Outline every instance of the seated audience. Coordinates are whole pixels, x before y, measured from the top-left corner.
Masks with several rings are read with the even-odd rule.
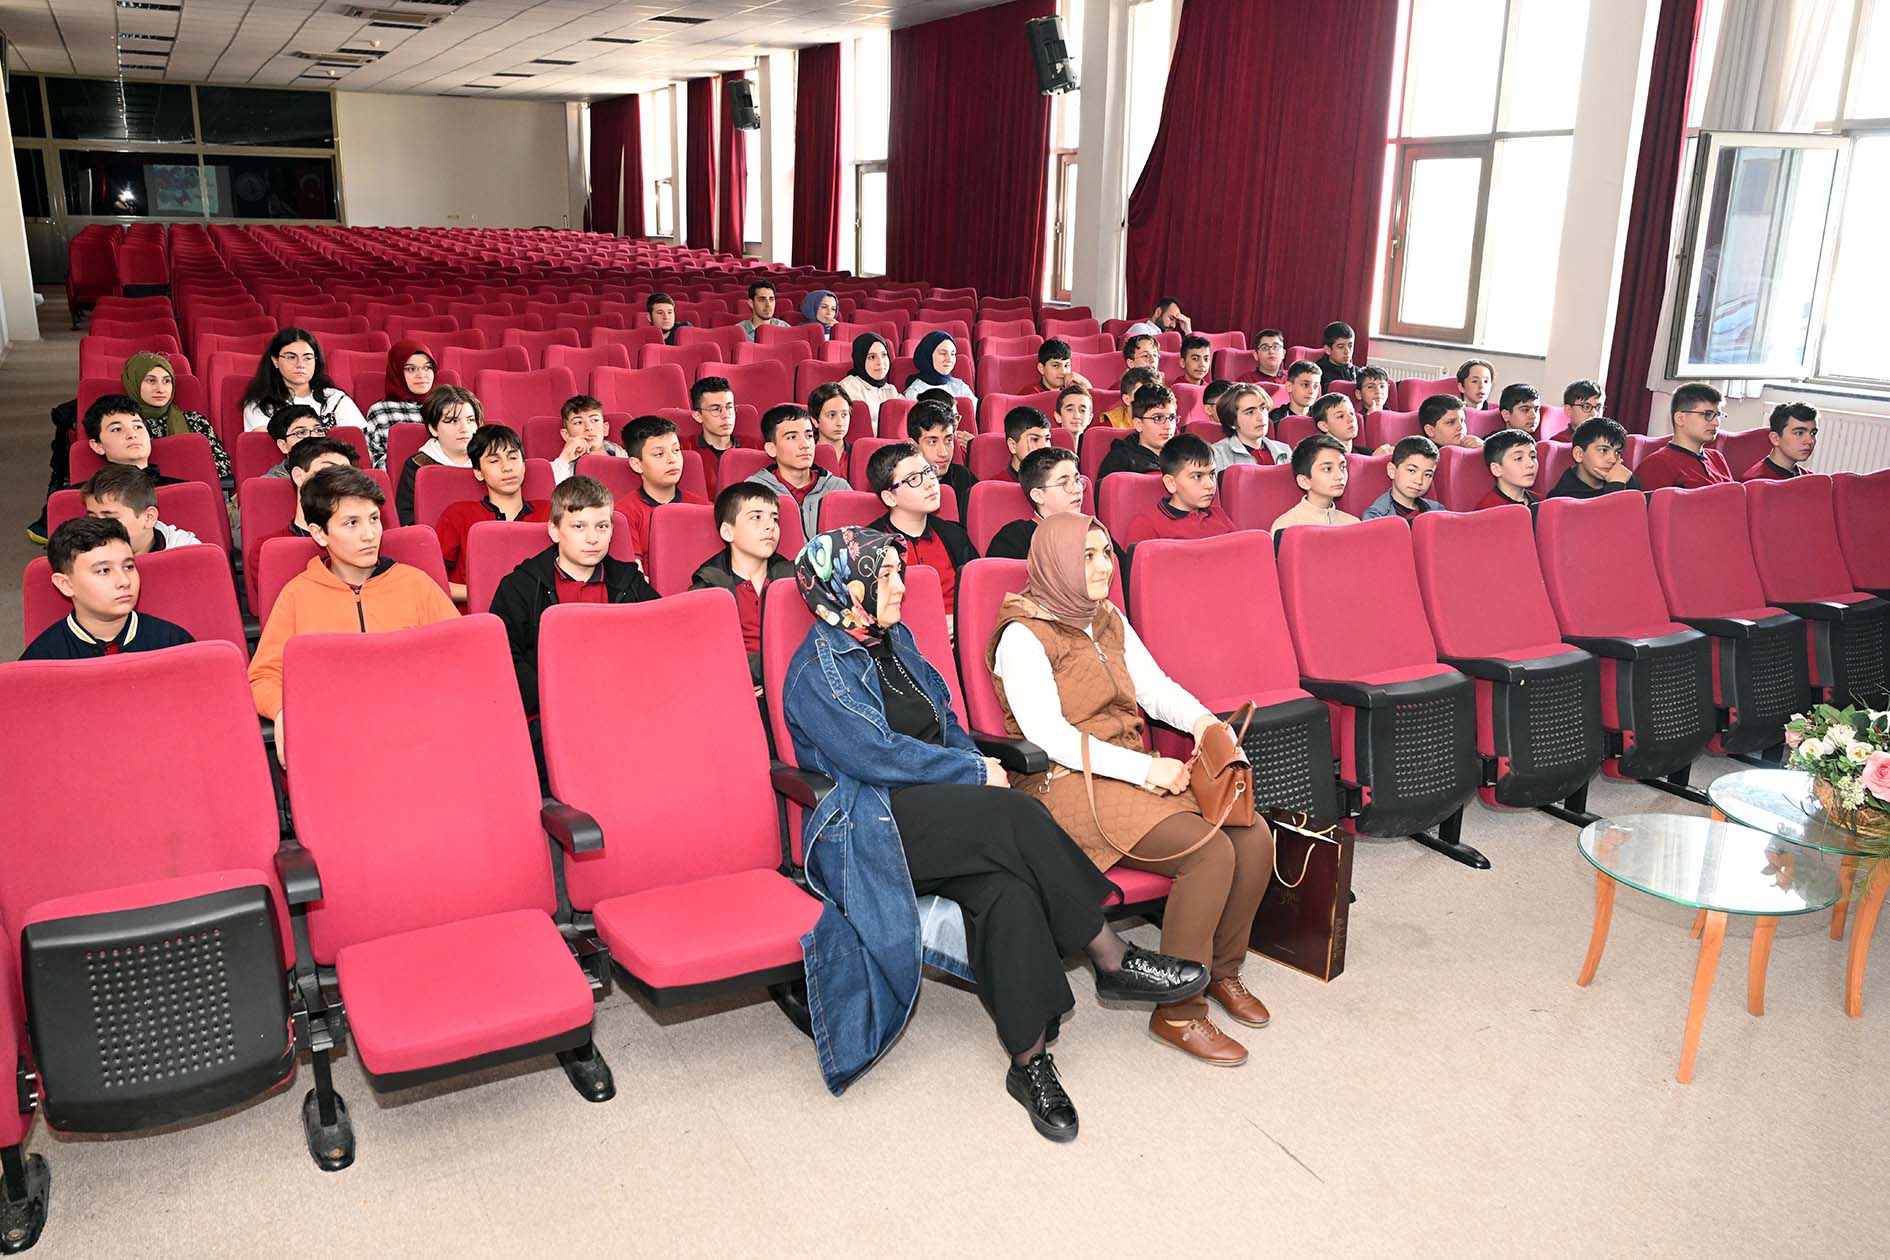
[[[659,416],[640,416],[625,426],[624,438],[631,470],[640,479],[636,493],[616,505],[627,520],[629,549],[638,564],[647,564],[653,512],[676,502],[703,504],[701,496],[684,492],[680,487],[685,465],[679,432],[674,422]]]
[[[725,377],[705,376],[694,382],[689,390],[692,415],[700,430],[696,448],[709,460],[718,464],[723,452],[741,446],[734,433],[737,406],[731,384]]]
[[[915,373],[908,379],[904,393],[905,397],[917,399],[928,389],[942,389],[956,397],[976,398],[970,386],[953,374],[957,361],[957,349],[955,339],[945,331],[934,331],[921,338],[914,357]]]
[[[20,660],[71,660],[161,649],[195,641],[188,632],[173,623],[135,611],[140,593],[140,577],[125,527],[116,519],[84,516],[65,521],[49,535],[48,552],[53,587],[73,605],[68,615],[42,631],[26,648]]]
[[[473,463],[467,451],[472,437],[483,421],[483,408],[476,396],[463,387],[443,385],[435,388],[428,396],[422,412],[422,422],[427,428],[429,439],[401,468],[396,486],[396,520],[399,525],[414,525],[414,497],[417,474],[421,467],[436,465],[471,468]]]
[[[1739,476],[1741,482],[1763,479],[1788,479],[1808,472],[1803,466],[1814,454],[1818,431],[1818,410],[1808,403],[1796,402],[1776,406],[1769,417],[1771,452]]]
[[[1211,378],[1212,345],[1205,336],[1190,334],[1183,337],[1180,349],[1180,361],[1181,379],[1185,383],[1205,387]]]
[[[1126,429],[1133,427],[1133,404],[1136,393],[1145,386],[1162,384],[1158,373],[1150,369],[1138,367],[1132,367],[1126,370],[1119,383],[1121,400],[1118,405],[1103,412],[1100,418],[1111,428]]]
[[[557,484],[549,501],[546,520],[551,546],[522,562],[499,581],[490,609],[506,626],[519,689],[528,716],[538,712],[538,651],[540,618],[548,608],[562,604],[625,604],[657,599],[657,594],[635,564],[610,557],[614,503],[610,490],[595,478],[577,474]]]
[[[787,327],[786,321],[775,316],[777,297],[775,285],[768,280],[754,280],[748,286],[748,299],[751,310],[750,316],[740,322],[739,326],[749,342],[755,341],[757,329],[762,326]]]
[[[714,505],[718,531],[726,546],[694,571],[691,589],[715,588],[729,591],[736,601],[751,677],[757,695],[761,694],[762,666],[760,642],[762,593],[768,582],[794,575],[793,561],[778,554],[780,527],[780,501],[776,491],[755,481],[743,481],[725,488],[718,494]]]
[[[194,533],[160,520],[156,488],[141,470],[125,465],[108,464],[90,477],[80,491],[85,514],[91,517],[116,520],[125,530],[135,556],[203,542]]]
[[[278,331],[259,360],[258,369],[241,398],[244,431],[266,429],[268,417],[278,407],[300,402],[314,408],[326,427],[340,424],[366,428],[366,422],[357,406],[328,376],[320,345],[314,333],[291,326]]]
[[[1073,370],[1073,353],[1068,343],[1062,339],[1049,338],[1040,345],[1037,357],[1041,392],[1060,391],[1074,385],[1086,391],[1091,388],[1089,380]]]
[[[817,386],[809,393],[806,409],[814,418],[817,446],[827,446],[838,459],[842,468],[846,466],[852,420],[852,401],[839,384],[831,382]]]
[[[909,439],[931,463],[941,482],[952,487],[961,513],[967,508],[971,489],[977,480],[965,464],[954,462],[959,439],[958,422],[960,417],[956,407],[937,400],[920,400],[908,413],[906,425]],[[814,530],[806,535],[812,537]]]
[[[1262,329],[1256,335],[1255,342],[1256,364],[1256,380],[1263,383],[1286,383],[1287,377],[1284,369],[1286,344],[1283,332],[1277,329]]]
[[[1076,452],[1054,446],[1047,446],[1032,452],[1024,461],[1019,474],[1019,482],[1032,506],[1032,515],[1006,523],[991,540],[987,554],[998,558],[1027,559],[1030,541],[1039,523],[1047,517],[1080,510],[1088,481],[1080,473],[1080,466]]]
[[[325,435],[301,440],[290,453],[286,466],[296,492],[294,517],[284,534],[305,537],[310,536],[303,513],[300,488],[312,476],[329,467],[354,467],[359,454],[353,444]]]
[[[1504,427],[1529,433],[1533,436],[1538,433],[1541,408],[1539,391],[1533,386],[1525,383],[1513,382],[1502,389],[1498,401],[1499,412]]]
[[[1650,491],[1671,486],[1694,488],[1733,480],[1723,455],[1711,447],[1725,414],[1720,409],[1724,397],[1717,388],[1702,382],[1691,382],[1676,388],[1670,404],[1673,435],[1670,441],[1642,458],[1636,473],[1644,489]]]
[[[470,440],[467,448],[474,475],[487,489],[482,499],[457,501],[444,511],[435,527],[449,580],[449,593],[456,603],[463,605],[469,595],[460,563],[471,527],[481,521],[546,520],[550,509],[547,500],[528,501],[523,494],[526,464],[521,438],[515,430],[499,423],[479,426]]]
[[[839,320],[838,296],[830,290],[814,290],[804,297],[800,308],[805,322],[820,327],[824,339],[831,340],[833,327]]]
[[[107,394],[96,399],[83,415],[82,424],[91,448],[109,464],[121,464],[141,469],[153,485],[178,484],[182,479],[164,475],[151,458],[152,440],[146,423],[137,410],[135,402],[127,395]]]
[[[559,454],[551,462],[554,484],[575,475],[577,462],[585,456],[598,454],[625,458],[627,451],[608,437],[608,424],[602,403],[595,398],[580,394],[567,399],[560,408],[560,432],[563,444]]]
[[[1483,454],[1496,485],[1477,503],[1475,511],[1517,503],[1533,508],[1542,500],[1533,490],[1539,467],[1534,437],[1521,429],[1505,428],[1496,432],[1484,443]]]
[[[866,402],[876,423],[881,403],[901,396],[899,390],[889,379],[893,356],[889,345],[883,337],[871,332],[857,335],[852,342],[852,364],[850,370],[838,383],[850,400]]]
[[[668,293],[656,292],[646,299],[646,311],[651,323],[662,335],[665,345],[674,345],[676,331],[680,328],[692,327],[689,322],[678,322],[675,300]]]
[[[1287,371],[1287,401],[1274,408],[1270,414],[1275,424],[1289,416],[1309,415],[1312,404],[1321,396],[1320,383],[1320,368],[1310,360],[1295,360]]]
[[[1144,368],[1154,373],[1160,380],[1159,361],[1159,346],[1155,335],[1146,332],[1136,333],[1132,331],[1125,339],[1123,346],[1123,357],[1127,366],[1133,368]]]
[[[284,644],[296,633],[361,633],[410,629],[459,615],[445,591],[422,570],[381,557],[383,492],[373,479],[353,468],[329,468],[307,479],[301,490],[303,514],[310,536],[324,553],[311,558],[306,569],[288,582],[264,616],[263,630],[248,671],[256,713],[275,722],[277,758],[284,757],[282,662]]]
[[[1190,790],[1190,765],[1144,751],[1145,715],[1200,739],[1220,723],[1214,714],[1164,673],[1108,597],[1115,558],[1108,534],[1099,521],[1079,513],[1047,519],[1033,540],[1026,589],[1006,597],[987,653],[1010,734],[1038,744],[1052,761],[1051,774],[1022,776],[1013,786],[1041,803],[1102,872],[1118,864],[1173,877],[1160,938],[1164,952],[1208,967],[1212,978],[1204,993],[1167,1001],[1153,1012],[1149,1028],[1157,1039],[1216,1066],[1238,1066],[1248,1053],[1209,1018],[1209,999],[1240,1025],[1263,1028],[1271,1019],[1262,1001],[1243,986],[1241,973],[1256,912],[1273,873],[1272,833],[1264,819],[1246,827],[1220,826],[1204,816]]]
[[[772,467],[752,473],[749,481],[761,484],[777,494],[791,498],[800,511],[804,537],[812,537],[816,532],[820,502],[831,492],[849,489],[848,482],[815,463],[816,441],[813,418],[803,409],[791,403],[769,408],[762,418],[761,426],[765,452],[775,461]]]
[[[1551,489],[1547,497],[1591,498],[1616,490],[1641,490],[1642,486],[1633,473],[1620,459],[1627,442],[1623,426],[1606,417],[1598,416],[1580,422],[1572,433],[1573,462]]]
[[[1249,463],[1269,465],[1290,463],[1291,448],[1269,436],[1271,423],[1267,397],[1256,385],[1237,382],[1219,397],[1213,412],[1225,436],[1211,448],[1217,471],[1223,471],[1232,465]]]
[[[1601,385],[1591,380],[1581,379],[1570,383],[1564,390],[1563,406],[1568,415],[1570,426],[1578,426],[1586,420],[1600,416],[1604,413],[1605,391]]]
[[[889,510],[872,524],[873,529],[895,534],[906,543],[906,555],[911,563],[928,565],[937,571],[948,619],[954,606],[958,570],[978,555],[964,527],[937,515],[941,499],[936,462],[922,453],[917,445],[908,441],[880,448],[868,459],[868,483]]]
[[[1421,435],[1429,439],[1440,448],[1455,446],[1474,449],[1483,447],[1484,440],[1468,432],[1464,401],[1456,395],[1439,394],[1427,397],[1420,405],[1418,419]]]
[[[1358,523],[1358,518],[1337,508],[1335,503],[1343,494],[1348,483],[1349,471],[1345,444],[1325,433],[1316,433],[1296,444],[1291,460],[1296,482],[1303,492],[1303,501],[1275,519],[1270,528],[1275,533],[1284,528],[1302,525],[1346,525]]]
[[[1160,452],[1176,434],[1178,406],[1172,392],[1164,385],[1156,383],[1144,386],[1136,393],[1133,408],[1133,431],[1112,443],[1098,470],[1097,483],[1113,473],[1123,471],[1144,473],[1161,471]]]
[[[1222,379],[1207,381],[1202,390],[1200,409],[1204,418],[1213,418],[1218,400],[1233,387],[1234,382]]]
[[[1005,419],[1005,437],[1010,456],[1010,473],[1013,479],[1020,479],[1022,461],[1035,451],[1049,445],[1051,441],[1050,420],[1039,409],[1027,406],[1016,406],[1008,412]]]
[[[1326,326],[1323,332],[1324,353],[1315,362],[1321,374],[1320,388],[1322,392],[1330,392],[1334,381],[1358,382],[1360,368],[1352,361],[1356,334],[1350,325],[1342,321],[1333,321]]]
[[[1226,512],[1215,503],[1217,484],[1212,451],[1204,440],[1191,433],[1181,433],[1168,442],[1161,452],[1161,474],[1167,496],[1140,514],[1125,529],[1121,544],[1128,548],[1150,538],[1189,539],[1212,537],[1232,532],[1234,527]]]
[[[1368,366],[1360,368],[1356,384],[1356,410],[1361,418],[1384,409],[1388,402],[1390,390],[1390,378],[1385,370],[1379,367]]]
[[[289,457],[295,446],[306,440],[325,436],[326,431],[313,409],[303,404],[292,404],[277,409],[270,417],[267,428],[268,434],[284,457],[282,462],[266,471],[264,477],[285,478],[289,476]]]
[[[1362,454],[1390,455],[1392,447],[1387,443],[1374,450],[1368,450],[1360,445],[1358,416],[1351,400],[1342,394],[1331,393],[1323,395],[1314,402],[1309,412],[1317,429],[1334,437],[1346,445],[1348,452],[1355,451]]]
[[[120,381],[123,392],[133,400],[153,439],[190,432],[204,437],[210,445],[219,479],[231,477],[231,460],[209,419],[200,413],[181,409],[175,402],[175,375],[169,358],[156,352],[143,352],[129,356],[121,372]]]
[[[1388,469],[1390,485],[1361,515],[1361,521],[1393,516],[1408,519],[1428,511],[1444,510],[1441,504],[1425,496],[1432,484],[1439,459],[1438,449],[1429,439],[1419,436],[1410,436],[1400,440],[1393,449]]]
[[[1055,405],[1055,420],[1075,438],[1079,439],[1092,422],[1094,399],[1087,388],[1073,384],[1060,390]]]
[[[826,1084],[837,1093],[870,1067],[896,1040],[918,995],[922,942],[915,896],[939,895],[963,909],[965,955],[1010,1061],[1005,1089],[1027,1109],[1039,1134],[1060,1142],[1075,1138],[1079,1120],[1046,1046],[1074,1005],[1062,959],[1081,950],[1095,964],[1097,994],[1108,999],[1180,1002],[1199,994],[1209,980],[1200,967],[1129,946],[1108,926],[1101,908],[1113,887],[1038,802],[1010,787],[998,761],[983,757],[955,718],[948,686],[901,623],[904,588],[900,540],[882,531],[849,527],[814,537],[796,562],[797,584],[815,619],[788,667],[781,699],[798,762],[836,784],[812,818],[807,864],[813,889],[845,889],[842,899],[825,903],[808,952],[809,988],[828,997],[813,1006],[813,1034]],[[838,848],[817,838],[828,834],[852,838]]]
[[[1171,296],[1164,296],[1158,300],[1148,322],[1154,325],[1158,332],[1179,332],[1186,336],[1193,333],[1192,319],[1183,312],[1179,299]]]
[[[1487,408],[1494,385],[1494,369],[1492,364],[1485,360],[1473,358],[1464,361],[1459,367],[1455,375],[1459,388],[1459,394],[1467,408]]]
[[[423,405],[436,380],[436,358],[423,341],[409,338],[396,341],[388,353],[383,385],[383,399],[370,405],[365,418],[368,445],[373,466],[385,468],[389,432],[395,423],[420,423]]]

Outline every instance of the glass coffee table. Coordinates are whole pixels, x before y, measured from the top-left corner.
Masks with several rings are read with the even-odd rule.
[[[1597,870],[1596,905],[1590,945],[1576,983],[1585,987],[1593,980],[1605,947],[1617,883],[1701,912],[1699,953],[1684,1033],[1677,1079],[1684,1084],[1692,1079],[1699,1039],[1729,914],[1755,918],[1748,977],[1748,1011],[1762,1016],[1767,965],[1778,917],[1818,912],[1832,905],[1839,895],[1837,875],[1823,855],[1737,823],[1689,816],[1657,814],[1604,818],[1585,827],[1577,840],[1580,852]]]
[[[1865,878],[1864,892],[1858,899],[1848,952],[1843,1007],[1852,1018],[1861,1015],[1861,996],[1873,932],[1890,880],[1890,840],[1867,838],[1829,819],[1815,797],[1810,776],[1801,771],[1752,769],[1724,775],[1706,790],[1720,816],[1794,844],[1838,856],[1840,896],[1832,915],[1830,939],[1843,939],[1854,881],[1861,870]]]

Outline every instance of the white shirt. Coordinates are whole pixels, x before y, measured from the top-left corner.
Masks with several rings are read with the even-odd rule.
[[[312,395],[291,398],[290,403],[310,406],[332,425],[342,425],[366,428],[366,419],[354,402],[341,390],[332,388],[325,391],[319,400]],[[244,405],[243,416],[244,431],[266,430],[269,416],[253,403]]]
[[[1005,696],[1023,737],[1042,748],[1053,762],[1081,772],[1083,734],[1065,719],[1054,675],[1042,644],[1027,627],[1014,621],[1003,630],[996,653],[994,675],[1003,681]],[[1139,705],[1150,717],[1187,732],[1209,710],[1163,672],[1124,618],[1124,657]],[[1089,745],[1093,773],[1139,785],[1146,781],[1152,758],[1144,753],[1092,738]]]
[[[154,524],[154,530],[164,538],[166,550],[192,545],[201,545],[201,539],[192,532],[160,520]]]

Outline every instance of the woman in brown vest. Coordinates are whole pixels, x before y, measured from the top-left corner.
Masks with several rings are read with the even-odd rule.
[[[987,656],[1011,733],[1043,747],[1053,765],[1047,775],[1021,776],[1012,785],[1036,796],[1104,872],[1117,863],[1173,877],[1163,921],[1162,951],[1210,965],[1213,980],[1204,996],[1157,1008],[1150,1022],[1153,1035],[1210,1063],[1233,1067],[1246,1060],[1246,1050],[1208,1018],[1207,997],[1239,1023],[1260,1028],[1270,1019],[1264,1004],[1243,986],[1240,973],[1254,916],[1272,871],[1272,833],[1265,823],[1215,830],[1201,815],[1190,790],[1186,764],[1144,752],[1142,711],[1198,738],[1217,718],[1163,672],[1107,597],[1114,565],[1113,546],[1101,522],[1077,512],[1044,519],[1032,540],[1026,591],[1006,597]]]

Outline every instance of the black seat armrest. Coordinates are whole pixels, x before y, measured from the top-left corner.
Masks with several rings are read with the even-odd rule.
[[[780,760],[772,760],[770,766],[771,783],[778,794],[808,810],[814,810],[835,785],[833,780],[817,772],[790,765]]]
[[[1027,740],[973,732],[972,737],[982,753],[997,760],[1007,772],[1019,774],[1047,773],[1050,759],[1041,748]]]
[[[1703,638],[1701,631],[1686,629],[1670,634],[1640,637],[1592,636],[1563,635],[1565,642],[1601,657],[1624,660],[1644,659],[1661,651]]]
[[[1381,707],[1386,701],[1380,690],[1355,682],[1301,677],[1301,686],[1316,698],[1327,701],[1332,701],[1359,708]]]
[[[1838,622],[1874,607],[1878,601],[1850,604],[1821,600],[1804,602],[1779,602],[1776,606],[1804,619],[1828,622]]]
[[[283,889],[287,903],[292,907],[303,906],[321,900],[322,887],[316,862],[312,854],[298,844],[283,844],[276,853],[274,860],[276,875]]]
[[[563,802],[547,798],[541,806],[541,823],[544,829],[567,853],[576,854],[600,851],[604,848],[604,836],[600,824],[589,814]]]
[[[1473,678],[1514,685],[1543,672],[1568,668],[1588,658],[1585,652],[1561,652],[1549,656],[1518,660],[1494,658],[1439,656],[1440,663],[1450,666]]]
[[[1767,619],[1765,623],[1748,618],[1726,617],[1681,617],[1676,619],[1689,627],[1715,638],[1742,640],[1750,638],[1756,628],[1774,619]]]

